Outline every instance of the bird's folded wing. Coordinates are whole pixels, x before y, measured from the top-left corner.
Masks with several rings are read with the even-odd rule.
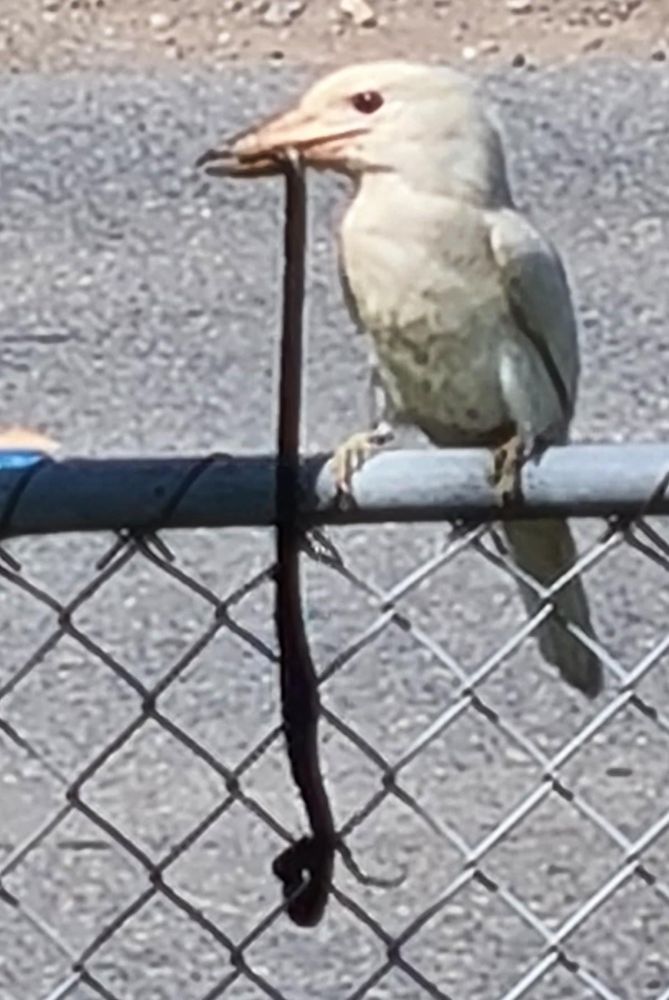
[[[490,214],[490,244],[494,258],[501,272],[511,312],[518,327],[529,339],[540,356],[560,403],[566,426],[573,415],[579,364],[576,321],[567,279],[560,257],[548,241],[542,237],[526,218],[514,210],[505,209]]]

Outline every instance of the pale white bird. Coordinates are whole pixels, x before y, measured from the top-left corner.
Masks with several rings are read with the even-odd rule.
[[[354,181],[354,195],[340,230],[341,273],[346,300],[357,323],[370,335],[376,359],[372,379],[380,389],[381,405],[373,429],[350,439],[335,455],[335,468],[342,488],[372,447],[390,438],[393,422],[416,424],[438,446],[491,446],[495,455],[495,478],[503,497],[513,489],[520,460],[547,443],[565,443],[575,404],[579,366],[576,322],[566,275],[556,250],[513,205],[498,125],[469,82],[453,70],[401,61],[353,65],[330,74],[308,90],[294,109],[271,118],[202,158],[212,173],[258,174],[271,169],[272,158],[290,148],[300,151],[307,165],[344,174]],[[545,659],[559,668],[565,680],[592,697],[601,689],[600,660],[562,626],[560,618],[593,635],[587,599],[578,576],[555,594],[555,612],[541,626],[537,636]],[[517,566],[546,586],[571,567],[577,555],[568,523],[560,520],[506,522],[503,528]],[[520,587],[529,613],[537,609],[537,600],[531,589]]]

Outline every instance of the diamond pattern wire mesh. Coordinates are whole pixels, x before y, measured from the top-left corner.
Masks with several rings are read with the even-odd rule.
[[[669,567],[669,547],[660,529],[642,518],[630,526],[614,520],[597,527],[572,570],[545,592],[532,620],[507,615],[507,587],[519,576],[490,526],[456,527],[426,558],[423,535],[403,549],[402,572],[390,587],[358,564],[360,534],[341,529],[308,537],[304,569],[321,581],[307,602],[323,697],[322,735],[326,774],[341,834],[333,899],[318,931],[297,931],[287,922],[270,869],[272,854],[299,834],[300,817],[282,760],[271,611],[271,553],[265,533],[233,583],[224,584],[209,560],[219,549],[195,532],[119,536],[101,555],[99,535],[85,538],[87,582],[65,601],[30,571],[35,538],[20,541],[21,562],[3,548],[0,575],[8,651],[17,629],[20,660],[8,656],[0,676],[0,747],[21,765],[4,765],[0,868],[0,995],[8,998],[243,997],[482,997],[498,1000],[526,997],[669,998],[669,966],[659,943],[668,926],[669,879],[662,853],[669,827],[669,809],[658,785],[649,812],[636,802],[633,785],[641,779],[625,762],[618,722],[638,719],[650,734],[639,744],[650,773],[666,775],[667,765],[656,766],[669,731],[666,707],[647,694],[644,681],[661,668],[669,643],[667,624],[632,662],[623,663],[602,637],[594,646],[606,666],[607,692],[587,706],[549,677],[559,736],[546,740],[514,703],[543,675],[530,635],[551,611],[550,597],[577,571],[587,577],[625,553],[662,578]],[[417,711],[406,688],[399,700],[399,718],[372,718],[377,686],[393,685],[392,658],[403,650],[430,678]],[[457,592],[465,561],[475,587],[480,574],[499,582],[501,598],[475,621],[462,618],[469,597],[445,609],[438,595],[448,579]],[[319,645],[319,623],[336,616],[343,594],[362,608],[359,626]],[[457,639],[499,618],[495,646],[474,661],[457,651]],[[141,657],[156,635],[132,626],[139,596],[148,596],[162,650],[149,671]],[[615,796],[600,794],[582,759],[590,752],[608,755]],[[630,982],[616,965],[619,922],[630,921],[631,963],[644,978]],[[195,689],[176,712],[170,698],[190,691],[206,658],[223,669],[217,685]],[[482,772],[495,800],[484,821],[464,835],[462,817],[477,810]],[[371,702],[356,706],[355,673],[369,654]],[[113,636],[95,627],[119,598],[126,616]],[[85,660],[87,679],[64,708],[58,694]],[[588,929],[599,921],[613,945],[605,957],[588,943]],[[451,642],[435,635],[425,597],[434,596]],[[246,687],[254,722],[225,686],[232,680]],[[524,670],[513,697],[504,678],[520,662]],[[98,696],[103,708],[92,720],[85,705]],[[557,881],[565,890],[561,898],[539,891]],[[365,884],[382,868],[386,889]],[[220,730],[226,732],[226,753],[214,748]],[[61,557],[73,545],[56,539]],[[55,557],[41,552],[42,571]]]

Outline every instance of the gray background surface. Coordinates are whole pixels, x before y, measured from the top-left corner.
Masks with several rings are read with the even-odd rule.
[[[212,77],[5,77],[0,92],[0,318],[3,421],[37,424],[64,442],[67,452],[100,456],[268,449],[272,446],[281,210],[281,185],[209,182],[196,175],[190,164],[213,139],[268,111],[299,85],[300,75],[265,70]],[[583,376],[575,438],[661,440],[669,428],[666,319],[669,314],[667,70],[610,63],[592,69],[510,75],[489,82],[506,118],[510,166],[517,197],[563,250],[577,297],[582,334]],[[0,714],[71,780],[139,708],[137,696],[77,641],[65,637],[0,703]],[[157,860],[225,795],[222,780],[155,723],[149,723],[88,783],[84,797]],[[470,710],[402,774],[402,784],[436,818],[474,845],[541,779],[541,772],[491,723]],[[310,448],[329,448],[364,422],[365,348],[344,314],[334,266],[331,227],[342,207],[342,184],[318,178],[314,183],[305,438]],[[78,949],[147,884],[139,865],[109,847],[103,834],[82,817],[70,817],[5,880],[6,886]],[[409,635],[391,626],[326,684],[324,702],[392,762],[450,702],[454,681]],[[554,928],[614,871],[622,851],[555,794],[491,853],[482,867]],[[404,954],[441,991],[461,1000],[492,1000],[510,989],[541,950],[542,940],[485,887],[468,887],[407,945]],[[211,606],[138,556],[75,613],[75,624],[146,683],[154,682],[210,624]],[[163,711],[231,767],[277,722],[276,677],[268,660],[222,631],[160,703]],[[163,900],[143,908],[89,964],[123,999],[200,998],[228,969],[228,953]],[[268,869],[280,839],[237,804],[170,871],[170,880],[237,942],[277,903],[278,888]],[[633,840],[669,808],[667,737],[655,722],[628,707],[562,769],[563,780]],[[461,857],[392,796],[349,839],[359,864],[375,874],[409,873],[399,889],[364,889],[339,865],[338,884],[393,934],[433,901],[461,868]],[[385,959],[382,943],[345,908],[333,901],[326,920],[313,932],[299,932],[281,918],[245,952],[247,962],[291,1000],[346,998]],[[668,907],[635,878],[574,934],[566,952],[625,1000],[656,1000],[669,990]],[[470,552],[408,599],[414,620],[472,671],[523,618],[512,583]],[[622,547],[586,576],[603,643],[629,667],[665,634],[669,599],[664,570]],[[481,697],[547,753],[553,753],[597,711],[561,686],[528,641],[481,687]],[[0,862],[63,801],[58,783],[0,732]],[[220,594],[230,591],[271,557],[271,539],[260,532],[177,533],[169,538],[182,568]],[[41,1000],[67,975],[68,962],[14,910],[0,907],[0,998]],[[332,536],[358,574],[388,587],[433,552],[445,533],[433,526],[339,530]],[[328,569],[308,568],[309,623],[317,661],[323,666],[377,615],[373,603]],[[113,538],[15,540],[8,547],[28,576],[65,603],[87,582]],[[54,612],[0,579],[2,635],[0,685],[8,681],[56,626]],[[325,724],[322,749],[338,820],[342,824],[380,788],[380,771],[349,741]],[[278,742],[244,778],[243,787],[294,832],[304,824]],[[243,600],[238,618],[271,645],[271,591],[267,584]],[[535,986],[531,997],[552,1000],[597,996],[562,967]],[[665,712],[669,690],[665,657],[640,687],[645,700]],[[374,998],[416,998],[419,987],[395,970],[369,991]],[[654,876],[667,878],[669,839],[666,835],[643,858]],[[242,978],[224,995],[251,1000],[266,995]],[[579,528],[584,544],[602,528],[588,523]],[[70,995],[83,1000],[95,995],[82,985]]]

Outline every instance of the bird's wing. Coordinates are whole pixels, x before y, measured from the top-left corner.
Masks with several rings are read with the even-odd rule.
[[[355,325],[358,332],[363,332],[364,328],[361,322],[357,308],[357,306],[350,284],[343,261],[343,257],[340,249],[337,263],[338,269],[338,273],[343,295],[344,301],[349,314]]]
[[[510,311],[519,330],[530,341],[541,360],[562,412],[562,425],[565,430],[573,414],[579,370],[577,327],[571,296],[564,268],[557,252],[523,215],[510,208],[490,213],[490,243],[493,255],[501,273]]]

